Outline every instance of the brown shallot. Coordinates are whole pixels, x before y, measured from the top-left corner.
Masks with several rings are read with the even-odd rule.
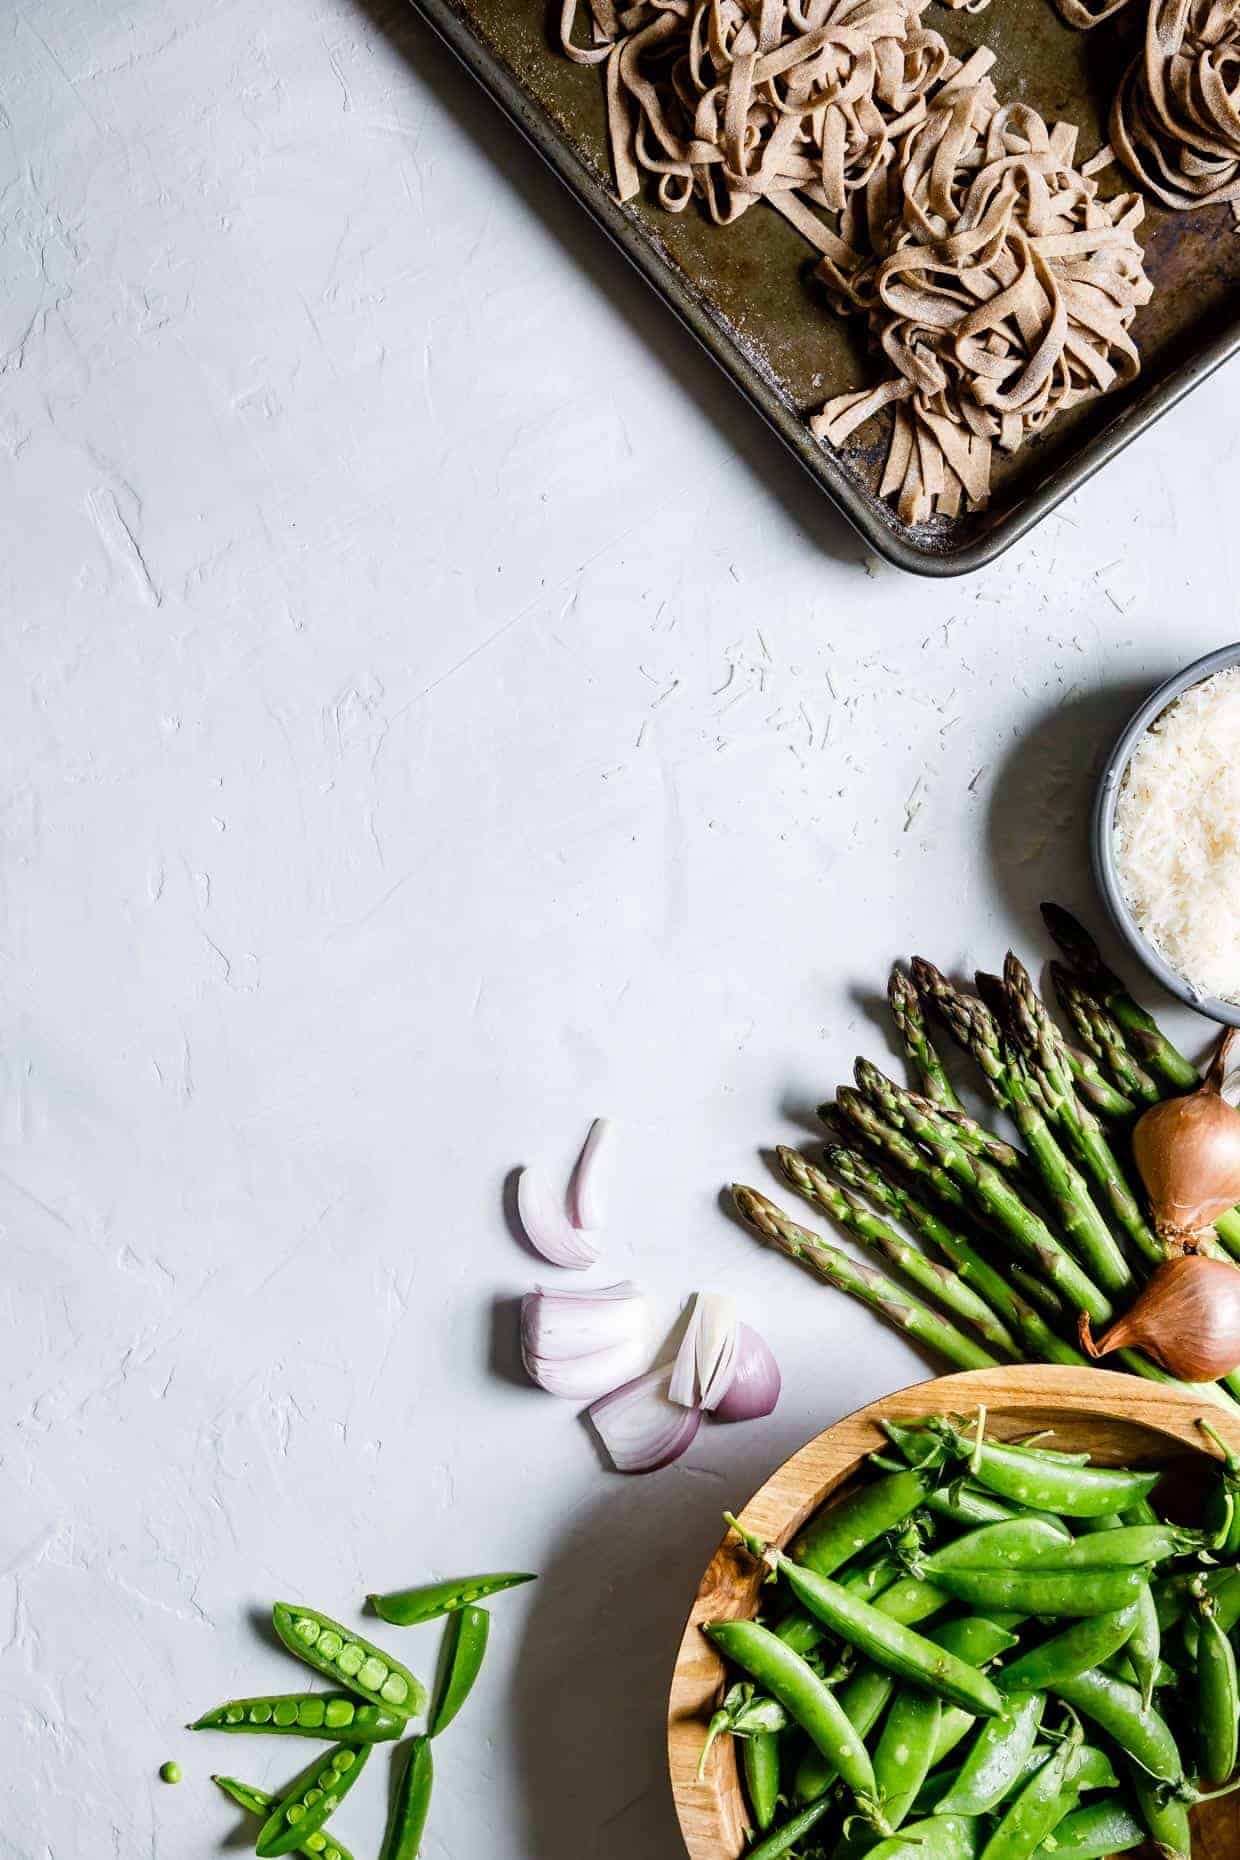
[[[1185,1252],[1159,1266],[1129,1310],[1095,1341],[1087,1312],[1080,1315],[1079,1331],[1082,1348],[1095,1359],[1121,1348],[1139,1348],[1174,1377],[1192,1382],[1212,1382],[1240,1368],[1240,1268],[1228,1261]]]
[[[1151,1213],[1160,1237],[1191,1250],[1216,1219],[1240,1202],[1240,1114],[1222,1095],[1228,1060],[1238,1030],[1230,1029],[1221,1036],[1205,1078],[1196,1090],[1153,1106],[1138,1120],[1133,1135],[1133,1157],[1149,1198]]]

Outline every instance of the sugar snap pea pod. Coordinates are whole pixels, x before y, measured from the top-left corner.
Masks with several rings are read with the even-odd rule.
[[[409,1626],[448,1614],[508,1589],[536,1580],[535,1574],[510,1572],[454,1578],[385,1594],[370,1594],[366,1599],[380,1618],[392,1625]]]
[[[936,1570],[934,1584],[976,1609],[1013,1609],[1029,1615],[1062,1618],[1085,1617],[1118,1609],[1136,1600],[1145,1582],[1145,1570],[1127,1567],[1062,1571],[1036,1566],[1024,1568],[958,1569]]]
[[[429,1717],[428,1734],[432,1737],[439,1735],[455,1718],[477,1679],[486,1650],[490,1618],[487,1609],[467,1604],[452,1613],[445,1632],[442,1677]]]
[[[1104,1731],[1144,1772],[1162,1782],[1179,1783],[1183,1776],[1183,1765],[1174,1736],[1157,1710],[1144,1708],[1139,1690],[1119,1679],[1096,1669],[1056,1682],[1047,1689]]]
[[[1143,1844],[1147,1837],[1146,1827],[1131,1811],[1119,1795],[1109,1795],[1068,1815],[1034,1853],[1040,1860],[1105,1860]]]
[[[982,1527],[955,1539],[921,1560],[925,1571],[933,1577],[935,1571],[946,1568],[984,1568],[1043,1561],[1057,1563],[1068,1556],[1074,1546],[1071,1534],[1062,1523],[1030,1516],[1014,1518]]]
[[[955,1787],[939,1803],[941,1810],[969,1815],[989,1813],[1005,1800],[1019,1781],[1037,1740],[1045,1704],[1044,1694],[1028,1693],[1009,1699],[1001,1716],[987,1721],[971,1745]]]
[[[1069,1678],[1098,1666],[1127,1643],[1137,1622],[1139,1602],[1135,1599],[1124,1608],[1082,1619],[1057,1635],[1018,1657],[1002,1673],[1002,1687],[1008,1693],[1043,1691],[1058,1679]]]
[[[955,1524],[971,1528],[1005,1521],[1018,1515],[1016,1509],[966,1480],[955,1480],[929,1493],[925,1499],[926,1508],[933,1514]]]
[[[855,1798],[859,1812],[883,1831],[871,1759],[859,1734],[853,1727],[838,1700],[804,1661],[773,1634],[753,1621],[733,1620],[704,1624],[704,1631],[716,1647],[778,1700],[833,1766]]]
[[[1036,1550],[1026,1559],[1065,1569],[1090,1569],[1111,1566],[1155,1565],[1175,1557],[1205,1550],[1209,1546],[1202,1533],[1164,1524],[1123,1526],[1108,1531],[1089,1534],[1077,1539],[1061,1554],[1048,1549],[1043,1553]]]
[[[742,1744],[742,1766],[748,1802],[757,1828],[764,1832],[771,1827],[777,1810],[780,1785],[780,1743],[778,1734],[769,1732],[746,1738]]]
[[[386,1707],[365,1703],[343,1693],[325,1692],[264,1696],[230,1701],[203,1714],[188,1728],[233,1733],[290,1735],[351,1744],[371,1743],[399,1738],[405,1730],[405,1719]]]
[[[1138,1598],[1137,1607],[1137,1619],[1127,1646],[1127,1650],[1144,1708],[1150,1708],[1157,1683],[1161,1651],[1161,1631],[1150,1585],[1147,1580]]]
[[[975,1860],[978,1848],[976,1823],[965,1817],[947,1815],[935,1816],[908,1824],[900,1832],[870,1848],[865,1860]]]
[[[258,1836],[255,1850],[260,1860],[272,1860],[278,1856],[303,1850],[308,1837],[318,1833],[360,1776],[370,1753],[370,1746],[351,1747],[338,1745],[302,1772],[276,1801]]]
[[[1002,1708],[1002,1697],[991,1681],[971,1666],[868,1603],[850,1594],[839,1584],[793,1562],[786,1555],[740,1527],[735,1518],[725,1512],[725,1518],[752,1554],[785,1577],[800,1603],[817,1616],[842,1639],[897,1676],[926,1686],[943,1698],[983,1716],[996,1715]]]
[[[774,1625],[774,1630],[780,1638],[802,1655],[812,1652],[828,1635],[823,1624],[795,1603]],[[876,1601],[898,1581],[901,1566],[893,1557],[883,1556],[867,1567],[854,1572],[841,1573],[840,1582],[852,1592]],[[945,1596],[939,1605],[945,1605]]]
[[[856,1733],[864,1740],[877,1722],[894,1691],[896,1682],[892,1675],[868,1663],[862,1664],[848,1681],[835,1693],[840,1706]],[[793,1791],[797,1803],[810,1803],[825,1795],[837,1779],[838,1773],[833,1761],[812,1745],[799,1764],[794,1778]]]
[[[823,1576],[831,1576],[849,1560],[909,1517],[922,1503],[932,1483],[928,1476],[911,1468],[865,1486],[819,1513],[798,1535],[791,1547],[792,1559]]]
[[[1051,1756],[1038,1769],[1013,1798],[983,1849],[981,1860],[1027,1860],[1076,1804],[1067,1791],[1079,1762],[1082,1738],[1079,1721],[1074,1720],[1068,1733]]]
[[[1144,1825],[1159,1849],[1159,1860],[1191,1860],[1192,1842],[1187,1805],[1176,1796],[1159,1787],[1157,1782],[1134,1767],[1132,1774],[1132,1783]]]
[[[1218,1786],[1229,1780],[1236,1766],[1240,1701],[1235,1654],[1230,1639],[1218,1624],[1217,1607],[1202,1583],[1197,1599],[1199,1633],[1197,1659],[1197,1736],[1201,1773],[1210,1782]]]
[[[231,1800],[247,1812],[265,1821],[276,1802],[276,1797],[270,1793],[227,1776],[216,1775],[211,1778]],[[308,1835],[300,1851],[312,1860],[354,1860],[350,1850],[323,1829]]]
[[[755,1845],[745,1850],[745,1860],[778,1860],[792,1849],[799,1846],[804,1837],[822,1820],[832,1805],[831,1797],[824,1795],[802,1808],[787,1821],[774,1829]]]
[[[407,1717],[424,1709],[426,1701],[425,1688],[406,1667],[360,1636],[325,1615],[307,1608],[279,1602],[273,1605],[272,1622],[279,1639],[299,1659],[361,1697]]]
[[[889,1826],[894,1832],[905,1821],[929,1771],[936,1744],[942,1707],[939,1697],[918,1687],[906,1686],[898,1690],[886,1716],[873,1756],[876,1780]]]
[[[380,1860],[416,1860],[426,1822],[433,1785],[433,1761],[429,1736],[419,1736],[411,1741],[410,1754],[402,1772],[389,1814]]]
[[[934,1421],[933,1430],[958,1457],[967,1460],[971,1477],[999,1496],[1063,1517],[1090,1517],[1121,1511],[1147,1497],[1158,1483],[1160,1474],[1068,1464],[1041,1457],[1038,1453],[984,1439],[977,1441],[947,1421]]]
[[[1203,1511],[1204,1525],[1216,1540],[1215,1551],[1221,1558],[1234,1559],[1240,1555],[1240,1458],[1206,1419],[1198,1419],[1198,1425],[1221,1454],[1222,1462],[1217,1480],[1206,1501]]]
[[[972,1615],[927,1630],[927,1636],[972,1664],[983,1666],[1004,1649],[996,1645],[996,1635],[1010,1638],[1010,1628],[1019,1624],[1020,1616],[1009,1616],[1003,1624],[990,1617]],[[931,1768],[939,1767],[979,1722],[975,1714],[954,1706],[945,1706],[942,1711]]]

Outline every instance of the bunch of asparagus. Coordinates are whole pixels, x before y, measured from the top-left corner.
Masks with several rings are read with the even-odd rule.
[[[782,1145],[777,1153],[786,1182],[908,1281],[848,1254],[793,1221],[766,1195],[738,1184],[732,1192],[740,1214],[759,1235],[830,1283],[864,1301],[957,1369],[1033,1360],[1084,1367],[1089,1361],[1072,1341],[1081,1310],[1102,1326],[1130,1303],[1165,1253],[1134,1186],[1128,1131],[1144,1107],[1197,1085],[1200,1076],[1105,963],[1093,939],[1069,912],[1047,903],[1042,918],[1065,959],[1049,971],[1071,1038],[1059,1029],[1020,960],[1009,951],[1001,976],[978,974],[975,994],[965,993],[924,958],[892,973],[888,993],[892,1014],[919,1090],[896,1083],[866,1059],[856,1061],[855,1082],[819,1108],[827,1138],[819,1160]],[[985,1092],[1015,1128],[1015,1145],[985,1128],[962,1105],[931,1035],[932,1020],[975,1060]],[[1239,1211],[1220,1220],[1207,1250],[1240,1261]],[[1233,1411],[1240,1405],[1240,1373],[1194,1390]],[[1163,1383],[1175,1380],[1139,1351],[1123,1350],[1115,1358],[1126,1370]]]

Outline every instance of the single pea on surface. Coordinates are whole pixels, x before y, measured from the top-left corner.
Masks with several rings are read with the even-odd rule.
[[[169,1759],[161,1765],[158,1773],[160,1778],[164,1783],[174,1785],[179,1783],[182,1779],[182,1773],[179,1765],[175,1760]]]

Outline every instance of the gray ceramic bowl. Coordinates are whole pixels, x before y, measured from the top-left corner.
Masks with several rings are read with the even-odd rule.
[[[1137,742],[1172,702],[1193,685],[1222,670],[1240,664],[1240,642],[1211,651],[1157,688],[1131,718],[1104,766],[1095,801],[1091,829],[1091,856],[1095,876],[1116,927],[1136,955],[1169,992],[1203,1015],[1228,1025],[1240,1026],[1240,1004],[1196,995],[1180,974],[1170,967],[1142,932],[1127,905],[1118,879],[1114,851],[1114,820],[1119,791]]]

